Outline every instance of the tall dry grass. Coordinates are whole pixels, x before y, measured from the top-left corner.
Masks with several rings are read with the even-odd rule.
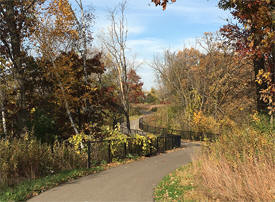
[[[204,195],[211,199],[218,199],[222,201],[271,201],[275,199],[275,169],[274,162],[266,161],[264,160],[256,162],[251,161],[241,162],[239,164],[235,169],[232,164],[225,159],[212,159],[208,157],[200,158],[200,162],[197,168],[199,186]]]
[[[231,201],[270,201],[275,200],[275,163],[274,159],[275,155],[274,142],[274,137],[272,133],[262,133],[261,132],[249,129],[251,130],[239,131],[235,131],[232,133],[223,135],[216,143],[209,144],[203,155],[194,163],[195,173],[198,190],[203,193],[204,196],[210,200]]]
[[[50,174],[54,173],[59,171],[72,169],[77,168],[85,167],[86,161],[86,154],[77,153],[73,148],[74,147],[67,146],[63,143],[56,143],[52,146],[45,144],[40,143],[38,140],[32,138],[30,139],[22,139],[4,140],[0,140],[0,187],[4,185],[12,185],[17,183],[25,179],[33,179]]]

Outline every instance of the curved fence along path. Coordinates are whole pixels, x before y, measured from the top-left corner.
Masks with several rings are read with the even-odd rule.
[[[146,133],[146,132],[155,134],[168,135],[176,135],[181,136],[182,139],[192,140],[199,141],[203,141],[205,137],[206,138],[212,141],[215,140],[216,137],[218,137],[218,134],[211,133],[207,132],[201,132],[187,131],[170,129],[158,127],[151,126],[144,123],[143,118],[142,116],[139,120],[139,128]]]
[[[129,135],[129,139],[128,137],[125,143],[115,139],[111,140],[89,141],[87,142],[88,148],[87,153],[88,157],[87,166],[89,169],[91,166],[91,162],[100,162],[105,161],[111,163],[113,158],[120,159],[125,159],[129,154],[133,155],[142,156],[142,155],[147,156],[151,156],[160,153],[164,152],[171,149],[181,147],[181,136],[177,135],[171,135],[167,134],[158,136],[154,139],[150,139],[150,143],[147,138],[142,140],[141,144],[137,144],[136,139],[131,135],[138,134],[142,136],[147,136],[146,132],[139,130],[140,124],[140,119],[131,121],[135,123],[135,129],[128,130],[124,123],[122,123],[120,129],[122,133]],[[144,144],[150,145],[145,151],[142,149]],[[116,150],[112,150],[114,152],[111,152],[111,149],[114,144],[116,145]]]
[[[192,158],[199,149],[201,145],[193,143],[185,143],[182,145],[186,149],[163,154],[145,159],[146,160],[137,161],[101,172],[97,174],[81,178],[72,182],[66,183],[43,193],[28,201],[153,201],[153,189],[160,181],[164,176],[181,166],[190,162]],[[112,157],[121,158],[125,158],[128,153],[140,153],[139,147],[134,147],[131,143],[132,138],[129,137],[128,144],[123,143],[121,146],[121,152],[114,156],[111,154],[110,141],[102,141],[88,142],[88,168],[90,165],[91,161],[98,161],[105,160],[111,163]],[[153,132],[150,127],[145,125],[142,119],[139,119],[136,128],[131,130],[130,134],[134,134],[137,133],[146,137],[146,133],[147,132],[162,134],[157,137],[155,142],[150,143],[156,148],[156,151],[149,151],[148,155],[165,151],[177,147],[181,147],[181,136],[177,135],[172,135],[169,130],[165,129],[158,131],[155,127]],[[128,130],[126,131],[124,126],[122,125],[121,129],[125,134],[129,134]],[[91,159],[98,156],[105,159]],[[139,128],[143,129],[147,131],[139,130]],[[98,154],[104,152],[100,155]]]
[[[199,149],[200,145],[192,143],[186,143],[182,146],[186,148],[185,149],[167,153],[160,155],[148,158],[144,160],[137,161],[104,171],[94,175],[87,176],[52,189],[33,198],[29,201],[33,202],[38,201],[94,201],[153,201],[153,189],[160,181],[164,176],[181,166],[191,161],[191,159]]]

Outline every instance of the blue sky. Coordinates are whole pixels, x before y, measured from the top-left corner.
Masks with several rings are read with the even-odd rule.
[[[168,49],[176,51],[184,48],[185,47],[195,46],[195,39],[202,36],[204,32],[216,32],[224,23],[229,14],[217,7],[217,0],[177,0],[177,2],[169,5],[165,11],[162,11],[161,7],[156,7],[148,0],[128,0],[126,15],[128,23],[128,28],[129,32],[127,45],[132,55],[135,55],[138,62],[142,62],[142,64],[137,71],[144,83],[144,89],[149,91],[151,87],[157,87],[154,76],[154,72],[149,65],[155,55],[160,54],[165,50]],[[108,10],[113,8],[121,1],[117,0],[83,0],[86,9],[94,8],[95,17],[96,17],[94,29],[95,38],[95,42],[97,45],[97,35],[110,24],[108,17]]]

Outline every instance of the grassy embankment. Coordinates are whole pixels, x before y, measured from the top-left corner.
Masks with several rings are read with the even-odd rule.
[[[157,201],[203,201],[207,200],[232,201],[271,201],[275,200],[275,163],[274,126],[272,129],[267,121],[257,117],[250,125],[241,129],[236,127],[222,134],[215,143],[207,143],[201,155],[191,165],[179,169],[165,177],[155,190],[155,197]]]

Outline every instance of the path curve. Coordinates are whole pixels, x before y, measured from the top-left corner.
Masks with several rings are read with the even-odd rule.
[[[153,201],[153,189],[161,180],[164,176],[181,166],[190,162],[192,157],[200,149],[200,145],[195,143],[186,143],[182,145],[185,148],[176,151],[163,154],[130,163],[113,168],[107,170],[96,174],[80,178],[74,181],[62,185],[45,192],[29,200],[30,202],[40,201],[52,201],[50,202],[59,201],[111,201]]]

